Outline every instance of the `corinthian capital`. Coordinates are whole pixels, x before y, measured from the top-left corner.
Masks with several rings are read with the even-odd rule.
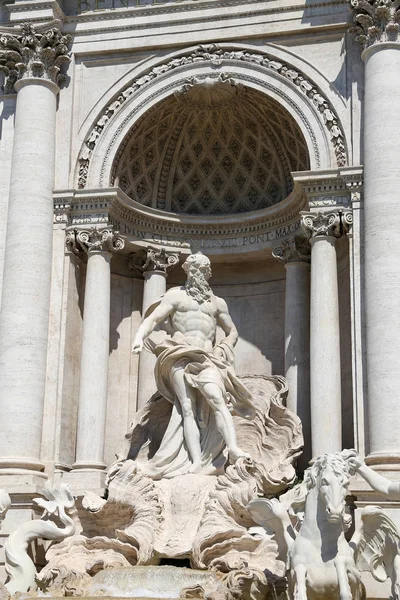
[[[400,10],[399,12],[400,0],[348,0],[352,12],[354,16],[354,24],[350,31],[357,34],[357,40],[366,48],[376,43],[389,41],[400,42],[399,31]]]
[[[124,240],[118,236],[119,232],[111,228],[100,229],[94,228],[87,230],[76,229],[67,231],[66,238],[66,245],[68,250],[76,254],[80,254],[82,251],[88,254],[95,252],[107,252],[112,253],[124,249]]]
[[[348,210],[338,210],[334,211],[313,213],[303,212],[301,214],[301,226],[309,238],[328,236],[337,238],[347,233],[352,223],[352,213]]]
[[[294,237],[293,237],[272,248],[272,256],[285,264],[296,262],[310,262],[310,250],[308,242],[306,243],[300,243],[300,241]]]
[[[168,269],[178,264],[179,260],[178,254],[172,253],[167,253],[164,248],[160,249],[160,250],[149,247],[142,249],[138,252],[130,256],[130,267],[143,273],[147,273],[156,271],[166,273]]]
[[[0,70],[6,75],[6,82],[4,88],[7,94],[12,92],[14,85],[18,80],[26,78],[39,78],[47,80],[59,85],[65,77],[60,71],[63,64],[69,63],[70,59],[67,55],[68,47],[71,42],[71,36],[62,34],[57,28],[52,28],[39,34],[31,24],[23,23],[19,33],[0,33]]]

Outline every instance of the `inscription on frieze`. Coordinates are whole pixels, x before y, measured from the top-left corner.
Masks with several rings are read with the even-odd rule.
[[[123,223],[111,218],[110,222],[121,234],[132,237],[132,239],[141,240],[164,246],[185,247],[199,250],[216,249],[220,250],[244,247],[248,246],[251,247],[259,244],[263,244],[284,238],[296,232],[300,225],[300,221],[284,226],[268,232],[257,233],[235,237],[202,238],[170,236],[164,234],[145,232],[136,229],[132,226]]]
[[[110,10],[124,8],[136,8],[150,6],[160,6],[166,4],[174,4],[184,2],[187,0],[76,0],[72,4],[73,8],[67,9],[66,14],[79,14],[86,13],[90,11]]]

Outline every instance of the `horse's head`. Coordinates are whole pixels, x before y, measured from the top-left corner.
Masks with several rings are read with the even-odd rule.
[[[305,482],[309,490],[316,488],[319,493],[319,497],[325,508],[327,520],[332,523],[341,523],[345,526],[349,524],[349,516],[345,513],[346,505],[345,499],[348,492],[348,488],[351,474],[347,460],[347,453],[350,451],[345,451],[336,453],[323,455],[317,458],[314,463],[305,473]]]

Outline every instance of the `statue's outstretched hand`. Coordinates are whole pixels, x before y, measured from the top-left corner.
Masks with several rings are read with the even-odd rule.
[[[357,454],[356,453],[352,456],[349,456],[347,460],[349,466],[351,470],[355,473],[365,464],[363,459]]]
[[[132,353],[135,354],[139,354],[143,349],[143,340],[136,340],[133,342],[132,349]]]

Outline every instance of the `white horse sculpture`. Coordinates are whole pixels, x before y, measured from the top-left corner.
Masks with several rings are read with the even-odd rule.
[[[348,461],[354,455],[354,451],[345,450],[339,453],[325,455],[317,458],[312,466],[305,472],[304,481],[278,500],[257,499],[249,503],[248,508],[256,522],[275,533],[281,559],[287,563],[290,597],[296,600],[364,600],[366,596],[357,562],[362,556],[369,566],[374,577],[380,581],[384,581],[391,576],[393,600],[400,600],[396,589],[399,579],[398,565],[400,536],[394,523],[377,507],[368,507],[361,513],[361,523],[350,542],[346,541],[345,534],[351,523],[351,517],[346,511],[346,499],[350,477],[353,473]],[[292,522],[289,512],[295,519],[296,523]]]

